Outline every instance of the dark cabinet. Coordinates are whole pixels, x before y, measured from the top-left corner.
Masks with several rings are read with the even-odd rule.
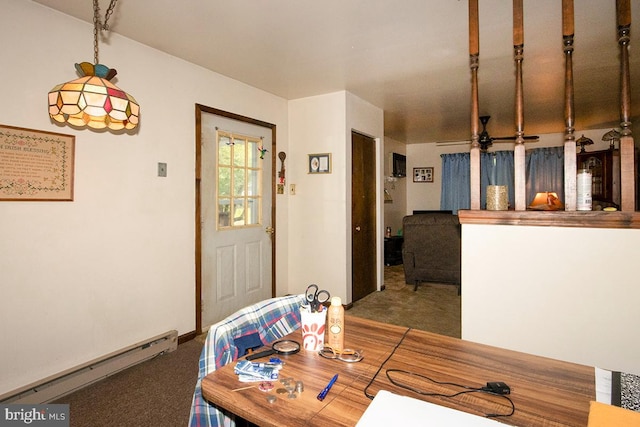
[[[589,169],[592,175],[592,197],[594,209],[598,209],[598,205],[602,207],[612,206],[619,207],[620,201],[620,161],[619,150],[613,149],[600,151],[577,153],[577,169]]]
[[[384,240],[384,262],[386,266],[397,265],[402,264],[402,250],[403,240],[404,240],[402,236],[393,236],[391,237],[386,237]]]

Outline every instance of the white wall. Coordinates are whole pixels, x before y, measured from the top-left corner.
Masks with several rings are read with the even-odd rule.
[[[350,189],[351,181],[351,129],[355,130],[381,140],[383,129],[383,118],[381,110],[346,92],[337,92],[329,94],[289,101],[289,132],[292,143],[287,156],[291,155],[289,185],[295,184],[297,195],[289,195],[289,288],[291,292],[303,292],[308,284],[315,283],[329,291],[332,296],[340,296],[345,304],[351,301],[351,231],[350,227],[351,209]],[[332,174],[308,174],[308,153],[332,153]],[[380,149],[378,149],[378,194],[382,193],[382,168]],[[378,208],[378,230],[382,227],[382,204]],[[382,256],[379,252],[380,265]]]
[[[195,330],[195,261],[194,254],[195,224],[195,102],[276,124],[279,150],[288,151],[287,101],[113,34],[108,45],[100,44],[100,62],[119,70],[116,84],[136,97],[141,106],[142,116],[138,132],[132,135],[74,129],[53,124],[47,114],[47,93],[54,85],[77,78],[73,63],[93,60],[92,26],[29,1],[0,0],[0,36],[4,61],[0,71],[0,118],[1,124],[76,135],[75,178],[75,198],[73,202],[0,202],[0,338],[0,394],[174,328],[182,334]],[[278,195],[277,247],[281,255],[278,259],[278,294],[287,294],[287,198]],[[156,177],[157,162],[168,163],[168,178]]]
[[[441,154],[468,152],[470,148],[469,142],[460,141],[460,144],[444,145],[439,146],[433,143],[407,144],[407,171],[408,175],[407,182],[407,213],[410,214],[414,210],[440,210],[440,202],[442,179],[442,167]],[[597,130],[575,131],[576,140],[583,135],[593,140],[595,144],[585,147],[587,151],[605,150],[609,148],[608,142],[602,142],[602,136],[612,129],[595,129]],[[539,142],[526,142],[526,150],[545,147],[560,146],[564,144],[564,133],[555,133],[553,134],[541,134]],[[411,177],[412,168],[434,166],[434,183],[413,183]],[[514,143],[494,143],[489,151],[513,150]]]
[[[464,339],[602,368],[640,374],[640,342],[635,331],[640,323],[640,289],[637,285],[637,261],[640,257],[640,230],[474,225],[465,224],[462,228],[462,335]]]
[[[345,92],[338,92],[326,95],[289,101],[289,132],[291,140],[296,144],[291,144],[287,156],[291,158],[289,165],[290,177],[288,186],[295,185],[296,195],[289,195],[289,270],[290,288],[293,293],[303,292],[308,284],[315,283],[328,290],[333,295],[345,298],[346,250],[344,243],[347,238],[344,225],[344,218],[346,211],[346,190],[345,183],[346,172],[345,139],[346,115]],[[308,174],[308,153],[332,153],[332,173],[312,175]]]

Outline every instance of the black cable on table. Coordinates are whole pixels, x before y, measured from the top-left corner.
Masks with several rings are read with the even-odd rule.
[[[408,328],[404,333],[400,341],[396,345],[389,356],[385,359],[363,391],[365,396],[371,400],[376,396],[367,393],[367,390],[375,380],[377,376],[383,367],[392,356],[403,341],[412,328]]]
[[[509,413],[501,414],[490,413],[484,415],[489,418],[506,417],[515,414],[515,406],[512,400],[506,395],[493,392],[487,387],[472,387],[449,382],[440,382],[423,375],[402,370],[396,369],[387,369],[386,375],[390,382],[398,387],[411,391],[424,396],[433,396],[451,398],[467,393],[480,392],[485,393],[504,398],[510,403],[511,409]],[[450,394],[427,392],[399,382],[398,380],[392,378],[392,373],[404,373],[413,376],[419,377],[440,385],[448,385],[463,388],[461,391]],[[365,396],[371,400],[373,400],[375,396],[368,393],[368,389],[373,383],[384,366],[391,358],[402,343],[412,328],[408,328],[403,335],[390,354],[382,363],[363,391]]]

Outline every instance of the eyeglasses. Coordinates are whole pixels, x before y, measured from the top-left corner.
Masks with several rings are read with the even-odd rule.
[[[341,351],[335,350],[329,346],[324,346],[322,350],[319,351],[320,356],[330,359],[338,359],[342,361],[350,363],[362,361],[363,357],[363,350],[344,349]]]

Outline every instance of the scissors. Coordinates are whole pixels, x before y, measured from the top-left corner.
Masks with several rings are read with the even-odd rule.
[[[310,306],[311,312],[318,312],[320,305],[324,303],[329,300],[330,296],[329,292],[325,290],[320,290],[316,284],[312,284],[307,287],[306,292],[306,300]]]

